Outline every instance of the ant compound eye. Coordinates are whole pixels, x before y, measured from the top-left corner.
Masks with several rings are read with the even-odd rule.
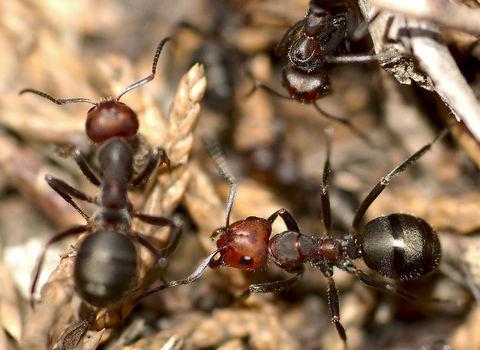
[[[243,256],[239,261],[239,263],[243,266],[248,266],[252,264],[253,262],[253,258],[249,256]]]

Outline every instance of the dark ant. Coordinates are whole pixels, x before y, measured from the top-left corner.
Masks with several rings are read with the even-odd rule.
[[[333,277],[334,267],[356,275],[365,284],[371,287],[392,291],[407,299],[418,301],[416,297],[384,280],[368,276],[353,263],[354,259],[362,259],[369,268],[386,277],[404,281],[421,277],[435,270],[441,259],[441,246],[436,233],[423,219],[407,214],[396,213],[376,218],[367,223],[363,232],[358,229],[367,209],[396,176],[408,168],[427,152],[435,142],[446,134],[446,129],[433,140],[411,155],[380,180],[363,200],[357,209],[348,234],[341,238],[334,238],[331,234],[331,215],[329,195],[330,160],[330,142],[327,136],[327,153],[324,165],[322,184],[322,212],[324,227],[324,236],[302,234],[296,221],[286,209],[281,209],[272,214],[267,219],[251,216],[230,224],[229,220],[236,191],[236,183],[223,162],[216,162],[220,169],[230,183],[230,188],[226,212],[226,226],[214,231],[213,236],[217,237],[217,249],[208,256],[191,275],[184,279],[170,282],[147,291],[141,297],[146,296],[163,289],[191,283],[200,278],[206,267],[216,268],[224,266],[253,271],[264,268],[270,259],[282,269],[295,275],[289,279],[251,285],[240,297],[245,298],[251,293],[260,293],[275,292],[289,288],[300,279],[304,271],[304,264],[308,263],[319,268],[328,280],[328,296],[331,318],[342,341],[346,344],[346,332],[340,321],[339,298]],[[272,236],[272,225],[279,215],[286,225],[287,230]]]
[[[318,105],[317,100],[331,93],[330,83],[325,65],[331,63],[365,63],[378,61],[379,57],[375,55],[337,55],[342,48],[349,45],[348,39],[357,39],[360,30],[366,32],[367,27],[357,25],[357,17],[349,1],[343,0],[336,1],[324,0],[311,0],[308,11],[304,19],[294,24],[283,37],[275,49],[275,55],[287,59],[287,63],[282,69],[282,85],[288,91],[289,97],[256,80],[255,85],[250,93],[254,92],[256,88],[261,88],[278,97],[286,99],[293,99],[302,103],[311,103],[318,112],[327,118],[345,125],[353,132],[369,143],[368,137],[358,129],[347,119],[333,115],[325,111]],[[376,18],[372,18],[369,22],[370,23]]]
[[[117,305],[128,292],[136,285],[138,277],[138,253],[132,241],[136,241],[150,251],[158,261],[169,256],[176,246],[181,234],[181,227],[169,218],[142,214],[135,211],[127,195],[128,191],[142,184],[152,173],[155,168],[163,163],[170,167],[170,162],[163,149],[157,148],[152,152],[146,165],[138,175],[133,175],[133,149],[131,144],[137,133],[139,125],[136,113],[125,104],[119,101],[124,94],[151,81],[155,77],[157,63],[163,47],[169,38],[161,40],[153,57],[152,74],[128,86],[115,98],[108,98],[97,101],[86,98],[57,99],[43,92],[28,88],[21,90],[20,94],[30,92],[41,96],[59,105],[82,102],[90,103],[94,105],[87,113],[86,126],[86,134],[98,146],[97,157],[102,175],[99,180],[80,151],[76,148],[73,153],[74,158],[82,172],[92,184],[100,188],[99,196],[92,197],[71,186],[62,180],[49,175],[45,177],[48,184],[87,220],[87,225],[74,226],[52,237],[46,244],[38,260],[31,286],[31,302],[33,307],[33,296],[46,252],[50,245],[71,236],[88,233],[78,248],[74,265],[74,280],[75,288],[83,300],[94,306],[111,308]],[[159,226],[171,226],[171,231],[167,246],[162,249],[158,249],[150,243],[144,235],[131,229],[132,218],[137,218],[146,223]],[[91,218],[80,209],[73,198],[100,206],[99,212]]]

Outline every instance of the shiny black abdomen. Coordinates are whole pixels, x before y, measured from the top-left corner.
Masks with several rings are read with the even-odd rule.
[[[74,268],[74,278],[76,289],[83,299],[89,303],[98,307],[103,307],[117,303],[125,293],[126,293],[135,285],[137,278],[137,253],[134,245],[130,239],[126,235],[110,230],[99,231],[94,234],[87,236],[80,246],[77,255]]]
[[[366,225],[365,232],[361,239],[361,250],[363,259],[368,267],[387,277],[404,280],[420,277],[427,274],[432,271],[438,266],[441,256],[441,249],[439,240],[434,230],[422,219],[406,214],[392,214],[385,217],[379,217],[371,221]]]

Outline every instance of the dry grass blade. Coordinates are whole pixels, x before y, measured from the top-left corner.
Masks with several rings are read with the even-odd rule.
[[[170,159],[173,169],[163,172],[159,172],[158,176],[146,202],[143,208],[144,212],[153,215],[167,215],[171,214],[181,201],[189,180],[190,176],[188,165],[188,160],[193,142],[193,130],[200,113],[200,102],[206,89],[206,80],[204,74],[204,68],[200,65],[196,64],[190,69],[180,81],[174,101],[171,107],[166,127],[167,128],[165,144],[154,143],[158,136],[149,132],[144,133],[144,135],[154,147],[162,146],[165,150]],[[142,232],[147,234],[152,232],[152,227],[142,225]],[[157,122],[163,123],[161,119]]]
[[[20,339],[22,331],[22,318],[13,281],[11,277],[11,273],[3,263],[0,266],[0,279],[2,282],[0,286],[0,295],[2,296],[0,299],[0,326],[2,329],[0,332],[6,331],[17,343]],[[2,341],[0,340],[0,346]]]
[[[470,33],[476,36],[480,35],[480,9],[475,9],[445,0],[405,0],[401,1],[389,0],[372,0],[373,4],[380,9],[389,11],[402,13],[409,16],[431,21],[446,27],[459,30]]]

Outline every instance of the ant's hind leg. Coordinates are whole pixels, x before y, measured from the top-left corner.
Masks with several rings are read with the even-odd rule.
[[[340,317],[339,302],[338,291],[336,288],[334,281],[332,277],[328,277],[328,302],[330,310],[332,322],[335,326],[339,336],[345,345],[347,340],[346,333],[344,328],[340,322]]]
[[[34,271],[33,276],[32,282],[30,290],[30,302],[33,308],[33,296],[35,292],[36,286],[40,273],[42,269],[43,263],[46,253],[51,245],[64,239],[70,236],[77,235],[84,232],[88,230],[88,225],[84,225],[80,226],[75,226],[68,229],[58,234],[51,238],[45,245],[42,251],[38,260]]]

